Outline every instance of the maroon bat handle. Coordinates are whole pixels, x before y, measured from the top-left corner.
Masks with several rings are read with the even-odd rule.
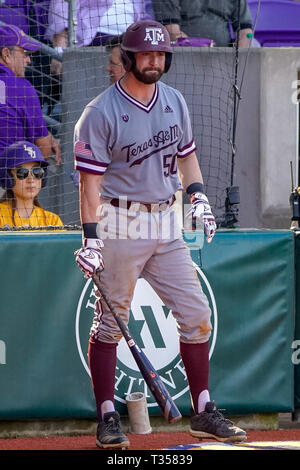
[[[105,292],[104,291],[99,278],[97,274],[93,275],[93,280],[99,291],[101,296],[106,303],[117,323],[125,339],[136,362],[143,377],[154,397],[157,403],[161,409],[166,419],[169,423],[174,423],[182,418],[181,414],[152,364],[144,353],[139,347],[130,333],[127,327]]]

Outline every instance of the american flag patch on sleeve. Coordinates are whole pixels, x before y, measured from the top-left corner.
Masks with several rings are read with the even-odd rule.
[[[76,156],[77,154],[89,157],[93,156],[91,148],[89,144],[81,141],[76,141],[74,147],[74,151]]]
[[[100,162],[96,160],[94,155],[89,144],[81,141],[76,141],[74,145],[74,166],[75,170],[77,170],[101,175],[104,174],[108,166],[108,163]]]

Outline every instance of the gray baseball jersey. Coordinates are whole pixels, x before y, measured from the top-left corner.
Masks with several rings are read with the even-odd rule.
[[[75,128],[74,142],[75,154],[75,169],[82,171],[103,175],[101,195],[106,198],[114,198],[125,196],[130,200],[148,203],[156,203],[167,200],[181,187],[177,174],[177,158],[182,158],[187,156],[196,149],[192,133],[190,119],[186,103],[181,93],[173,88],[161,82],[156,83],[155,91],[151,100],[147,106],[136,100],[126,93],[119,81],[97,97],[87,105]]]

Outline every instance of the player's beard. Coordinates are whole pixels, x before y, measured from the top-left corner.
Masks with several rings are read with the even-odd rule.
[[[132,73],[134,74],[135,78],[145,84],[149,84],[156,83],[160,79],[164,72],[160,69],[156,68],[155,71],[157,73],[149,73],[150,70],[152,71],[153,69],[145,69],[142,71],[138,70],[135,64],[132,69]]]

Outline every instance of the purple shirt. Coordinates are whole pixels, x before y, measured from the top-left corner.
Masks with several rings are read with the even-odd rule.
[[[0,64],[0,155],[6,146],[20,140],[26,140],[34,143],[37,138],[46,137],[49,133],[45,121],[43,117],[40,102],[37,94],[34,88],[28,80],[22,77],[18,77],[6,66]]]
[[[14,25],[20,28],[27,34],[29,33],[29,19],[28,21],[29,4],[28,0],[2,0],[0,3],[0,20],[5,23]]]

